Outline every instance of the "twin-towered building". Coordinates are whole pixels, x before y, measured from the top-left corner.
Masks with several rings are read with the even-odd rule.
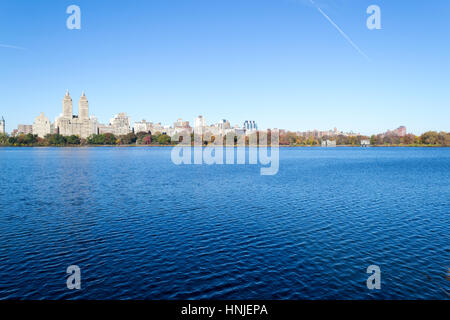
[[[98,134],[98,120],[94,117],[89,117],[89,106],[87,98],[83,92],[79,100],[79,114],[74,116],[73,111],[73,104],[72,99],[68,91],[67,91],[65,96],[63,100],[63,112],[61,116],[56,119],[55,124],[56,133],[66,136],[76,135],[84,139],[88,137],[93,134]]]
[[[79,115],[73,115],[73,103],[68,90],[63,99],[63,112],[56,120],[53,125],[43,112],[37,117],[36,117],[32,126],[32,133],[42,138],[49,134],[57,133],[66,136],[76,135],[82,138],[86,138],[98,132],[98,123],[95,117],[89,117],[89,104],[84,92],[82,94],[79,101]],[[24,133],[23,130],[18,129],[19,133]]]

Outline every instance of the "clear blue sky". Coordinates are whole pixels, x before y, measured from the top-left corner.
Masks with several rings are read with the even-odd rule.
[[[66,89],[70,90],[76,111],[81,92],[85,89],[90,105],[90,113],[96,115],[103,124],[118,112],[127,112],[134,122],[143,119],[171,125],[179,116],[192,122],[201,113],[210,124],[224,118],[241,125],[245,119],[257,121],[260,128],[274,127],[297,130],[340,128],[369,134],[406,125],[411,132],[420,133],[429,129],[450,131],[450,0],[417,1],[316,0],[317,4],[371,60],[360,54],[308,0],[92,0],[50,1],[0,0],[0,113],[7,121],[7,130],[11,131],[20,123],[31,124],[36,116],[43,111],[52,120],[62,112],[62,100]],[[66,25],[66,8],[72,4],[80,5],[82,14],[82,30],[67,30]],[[367,6],[377,4],[381,9],[382,30],[367,30]]]

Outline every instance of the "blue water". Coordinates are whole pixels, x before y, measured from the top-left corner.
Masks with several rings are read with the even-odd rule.
[[[260,176],[260,165],[175,166],[170,159],[170,148],[0,148],[0,298],[51,299],[448,299],[443,290],[450,288],[445,276],[450,263],[449,235],[450,231],[450,149],[426,148],[283,148],[280,152],[280,172],[274,176]],[[82,290],[73,291],[66,288],[66,267],[77,264],[81,269]],[[371,291],[366,288],[367,267],[373,264],[381,267],[381,290]]]

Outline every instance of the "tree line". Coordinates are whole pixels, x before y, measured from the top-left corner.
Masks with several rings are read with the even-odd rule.
[[[50,134],[45,136],[45,138],[41,138],[36,135],[30,134],[22,134],[15,136],[10,136],[6,134],[0,134],[0,145],[5,146],[77,146],[100,145],[168,145],[172,144],[170,136],[159,133],[153,134],[142,132],[137,134],[131,133],[124,135],[117,136],[111,133],[99,134],[94,134],[85,139],[83,139],[75,135],[67,136],[63,136],[59,134]]]
[[[336,145],[360,146],[362,140],[370,140],[371,145],[378,146],[450,146],[450,132],[444,132],[428,131],[419,136],[412,134],[408,134],[402,137],[395,134],[381,134],[369,136],[357,135],[359,136],[348,136],[344,135],[330,136],[324,136],[320,138],[312,136],[305,136],[299,135],[293,132],[288,132],[280,134],[280,145],[301,146],[317,146],[321,145],[321,142],[325,140],[331,140],[336,141]]]
[[[87,139],[83,139],[75,135],[69,136],[63,136],[59,134],[49,134],[45,138],[41,138],[36,135],[30,134],[22,134],[15,136],[10,136],[6,134],[0,134],[0,146],[78,146],[101,145],[153,145],[158,146],[177,145],[182,139],[177,136],[171,137],[165,134],[158,132],[154,134],[146,132],[142,132],[135,134],[134,132],[124,135],[116,136],[112,133],[98,134],[91,135]],[[362,140],[370,140],[371,145],[379,146],[450,146],[450,132],[444,132],[428,131],[419,136],[412,134],[408,134],[402,137],[394,134],[381,134],[369,136],[347,136],[343,135],[318,137],[300,135],[296,133],[287,131],[289,132],[281,132],[279,136],[279,144],[283,146],[320,146],[323,140],[332,140],[336,141],[336,145],[360,146]],[[213,135],[207,138],[203,137],[203,145],[211,145],[216,139]],[[270,131],[266,137],[270,145]],[[245,139],[247,146],[249,143],[248,135]],[[194,137],[191,133],[191,142],[194,143]],[[237,137],[234,137],[234,143],[237,144]],[[256,133],[259,141],[260,133]],[[224,144],[227,142],[224,136]]]

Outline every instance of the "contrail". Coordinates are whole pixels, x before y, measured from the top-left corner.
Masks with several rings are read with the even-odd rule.
[[[25,48],[11,45],[4,44],[0,44],[0,48],[7,48],[21,50],[25,50]]]
[[[309,0],[325,18],[332,24],[347,41],[364,57],[369,61],[370,61],[370,58],[358,47],[342,29],[325,13],[313,0]]]

